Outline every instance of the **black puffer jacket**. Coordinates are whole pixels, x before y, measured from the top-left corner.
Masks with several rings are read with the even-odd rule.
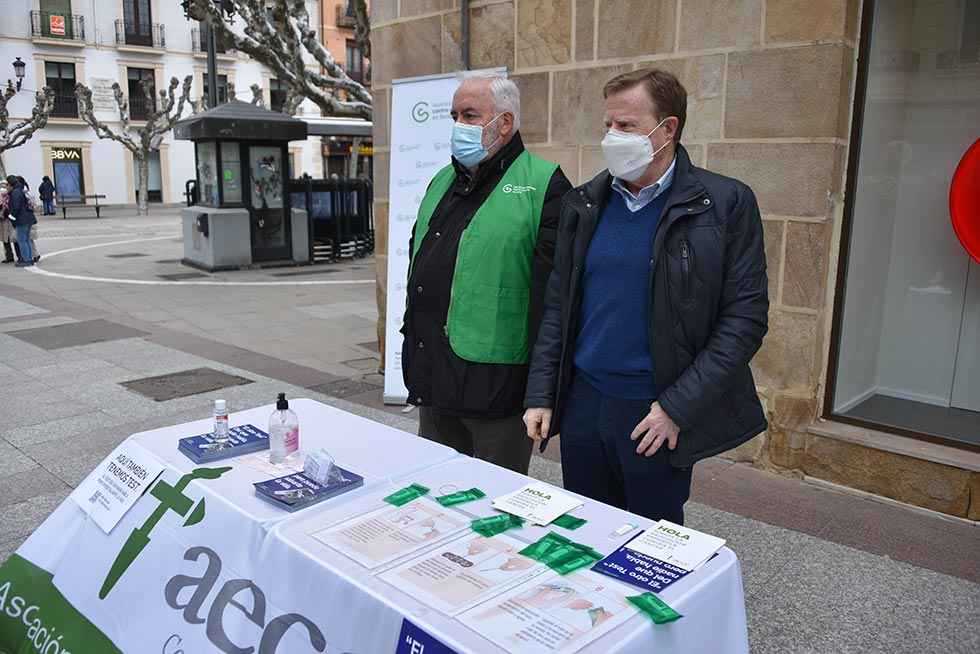
[[[767,425],[749,366],[766,333],[769,301],[762,222],[754,193],[743,183],[693,166],[684,147],[678,146],[674,180],[665,210],[654,240],[650,266],[651,320],[649,336],[661,406],[681,429],[677,447],[671,453],[671,463],[679,468],[735,447],[765,430]],[[603,207],[611,192],[611,177],[605,170],[589,182],[567,193],[562,205],[554,267],[546,294],[545,310],[531,364],[525,399],[525,406],[554,408],[550,437],[559,431],[564,399],[570,384],[582,296],[581,281],[588,247]]]

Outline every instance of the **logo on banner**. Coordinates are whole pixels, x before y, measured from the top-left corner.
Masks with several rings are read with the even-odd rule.
[[[161,503],[141,526],[132,531],[113,563],[99,592],[99,599],[105,599],[119,580],[149,543],[152,530],[168,511],[173,511],[182,517],[186,517],[183,526],[192,526],[202,521],[205,515],[205,502],[203,498],[195,504],[183,491],[193,479],[217,479],[232,467],[220,468],[198,468],[182,476],[174,486],[161,479],[151,489],[149,493]]]
[[[506,194],[522,194],[537,190],[535,187],[531,186],[515,185],[509,184],[505,184],[501,190]]]
[[[414,121],[418,123],[423,123],[427,121],[431,118],[430,104],[424,101],[419,101],[412,108],[411,114]]]

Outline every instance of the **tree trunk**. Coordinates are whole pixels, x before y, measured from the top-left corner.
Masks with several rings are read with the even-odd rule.
[[[363,137],[354,137],[352,142],[348,175],[350,179],[356,179],[358,175],[359,151],[363,142]]]
[[[149,152],[143,152],[143,156],[137,157],[138,169],[138,213],[141,215],[148,215],[148,193],[149,171]]]
[[[0,152],[0,179],[5,179],[7,175],[4,162],[3,152]]]

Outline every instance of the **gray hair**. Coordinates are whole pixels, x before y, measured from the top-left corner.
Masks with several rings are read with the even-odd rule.
[[[490,91],[495,113],[511,113],[514,118],[514,131],[519,130],[521,121],[520,116],[520,92],[518,86],[510,79],[496,72],[478,71],[463,71],[459,77],[464,81],[474,79],[490,79]]]

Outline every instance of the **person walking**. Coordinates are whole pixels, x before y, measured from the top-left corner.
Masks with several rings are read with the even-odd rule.
[[[40,207],[40,203],[37,196],[30,192],[30,188],[25,179],[21,176],[17,176],[17,180],[24,190],[28,202],[28,206],[35,215],[36,222],[36,213]],[[37,222],[30,226],[29,240],[33,257],[32,262],[37,263],[40,259],[40,254],[36,242],[38,230],[37,226]]]
[[[13,189],[10,193],[9,213],[15,227],[20,248],[21,260],[15,265],[19,267],[29,267],[35,265],[30,240],[30,227],[36,223],[36,218],[30,204],[24,185],[15,177],[9,176],[7,180],[9,186]]]
[[[0,179],[0,239],[3,243],[5,257],[1,263],[11,263],[15,261],[13,247],[16,246],[16,233],[12,223],[9,219],[9,208],[10,194],[12,188],[6,179]],[[18,248],[17,259],[19,259],[19,246]]]
[[[737,446],[765,430],[767,424],[749,365],[767,330],[769,302],[762,220],[755,196],[747,184],[694,166],[680,141],[687,114],[687,92],[672,74],[658,69],[642,69],[614,77],[603,87],[606,134],[600,146],[608,169],[567,195],[562,208],[554,271],[546,294],[545,313],[534,351],[525,399],[527,435],[538,442],[559,434],[564,488],[653,519],[683,524],[683,507],[689,496],[694,463]]]
[[[55,215],[55,210],[54,204],[55,198],[55,187],[49,176],[44,176],[41,183],[38,188],[38,193],[43,204],[43,215]]]
[[[451,163],[435,174],[422,199],[409,246],[410,261],[402,365],[409,403],[420,407],[420,436],[450,446],[459,452],[526,474],[532,450],[521,420],[529,356],[540,317],[544,289],[551,267],[561,198],[572,186],[557,164],[536,157],[526,150],[520,135],[520,94],[517,85],[506,77],[481,75],[465,78],[452,98]]]

